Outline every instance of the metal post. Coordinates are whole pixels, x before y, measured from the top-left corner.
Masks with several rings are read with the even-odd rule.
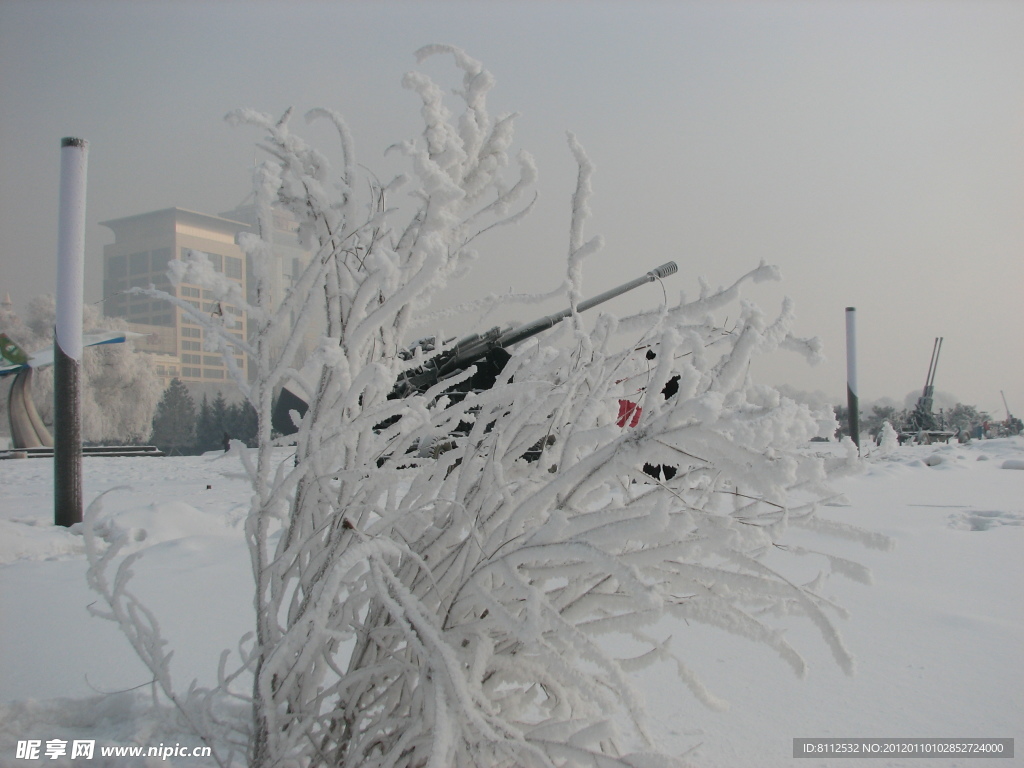
[[[856,359],[856,308],[847,306],[846,311],[847,372],[847,390],[849,431],[854,442],[860,449],[859,416],[859,408]]]
[[[54,355],[54,524],[67,527],[82,521],[83,508],[82,501],[81,392],[80,369],[83,345],[82,334],[83,304],[86,178],[88,142],[77,138],[64,138],[61,142],[61,168],[58,244],[56,316]]]

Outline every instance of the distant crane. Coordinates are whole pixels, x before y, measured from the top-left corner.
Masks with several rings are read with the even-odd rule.
[[[1024,431],[1024,422],[1019,418],[1014,417],[1010,411],[1004,393],[1001,389],[1000,392],[1006,412],[1006,419],[1003,423],[1002,430],[1006,435],[1017,435]]]

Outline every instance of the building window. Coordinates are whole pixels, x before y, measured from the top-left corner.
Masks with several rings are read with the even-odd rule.
[[[184,353],[180,355],[182,364],[200,364],[202,361],[202,356],[197,354],[192,354]]]
[[[181,346],[182,350],[193,351],[201,351],[202,347],[200,342],[196,341],[182,341]]]
[[[184,247],[180,248],[181,260],[187,260],[188,254],[191,252],[204,255],[208,258],[216,271],[222,272],[223,268],[222,264],[223,258],[220,254],[205,252],[198,249],[194,249]]]
[[[173,251],[169,248],[162,248],[151,251],[151,270],[154,272],[165,273]]]
[[[203,377],[211,379],[223,379],[225,374],[223,370],[219,369],[203,369]]]
[[[242,277],[242,260],[239,258],[229,256],[225,256],[225,275],[230,278],[241,279]]]
[[[209,366],[218,366],[223,364],[222,358],[219,356],[204,356],[203,360],[203,364]]]
[[[127,276],[127,257],[124,255],[110,257],[107,261],[108,276],[111,278],[122,278]]]
[[[202,332],[200,328],[181,328],[181,334],[183,337],[194,338],[201,338]]]
[[[144,274],[150,272],[150,260],[149,251],[132,254],[128,258],[129,274],[132,275]]]

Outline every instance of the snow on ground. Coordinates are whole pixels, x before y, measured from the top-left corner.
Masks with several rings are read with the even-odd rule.
[[[836,623],[858,666],[853,677],[842,673],[814,627],[780,618],[791,641],[808,662],[809,673],[801,680],[768,649],[710,628],[668,622],[661,628],[715,696],[729,701],[729,711],[713,713],[700,705],[666,669],[651,670],[638,679],[658,731],[673,751],[689,750],[694,765],[721,768],[857,765],[852,759],[793,759],[794,737],[1014,737],[1024,733],[1024,437],[957,445],[901,447],[887,457],[875,449],[864,461],[863,473],[835,482],[845,501],[824,509],[821,516],[887,534],[896,546],[890,551],[871,550],[853,542],[793,531],[786,542],[856,560],[872,570],[873,585],[833,577],[827,589],[850,614]],[[0,767],[40,763],[15,758],[18,740],[95,739],[98,745],[199,745],[164,713],[149,710],[147,674],[114,624],[89,615],[86,607],[96,599],[86,585],[82,537],[52,525],[52,461],[32,459],[0,462]],[[103,493],[103,518],[133,533],[132,549],[145,552],[135,567],[134,591],[155,611],[176,655],[171,665],[182,689],[193,678],[212,683],[220,650],[234,647],[251,624],[251,577],[240,525],[250,493],[234,459],[212,454],[199,458],[84,458],[85,501]],[[951,766],[1024,764],[1021,758],[989,760],[946,758],[873,759],[871,766]],[[102,758],[98,755],[75,765],[208,765],[200,758]],[[814,578],[820,565],[815,559],[786,557],[780,551],[771,562],[799,581]],[[44,764],[72,765],[65,757]]]

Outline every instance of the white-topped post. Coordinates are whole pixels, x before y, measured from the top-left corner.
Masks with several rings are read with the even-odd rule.
[[[847,306],[846,311],[847,377],[848,418],[850,434],[855,444],[860,448],[859,419],[859,406],[857,376],[856,345],[856,308]]]
[[[57,268],[56,318],[54,348],[54,510],[55,524],[67,527],[82,521],[81,383],[80,373],[83,344],[84,260],[86,181],[88,142],[78,138],[64,138],[61,142],[61,166]]]

